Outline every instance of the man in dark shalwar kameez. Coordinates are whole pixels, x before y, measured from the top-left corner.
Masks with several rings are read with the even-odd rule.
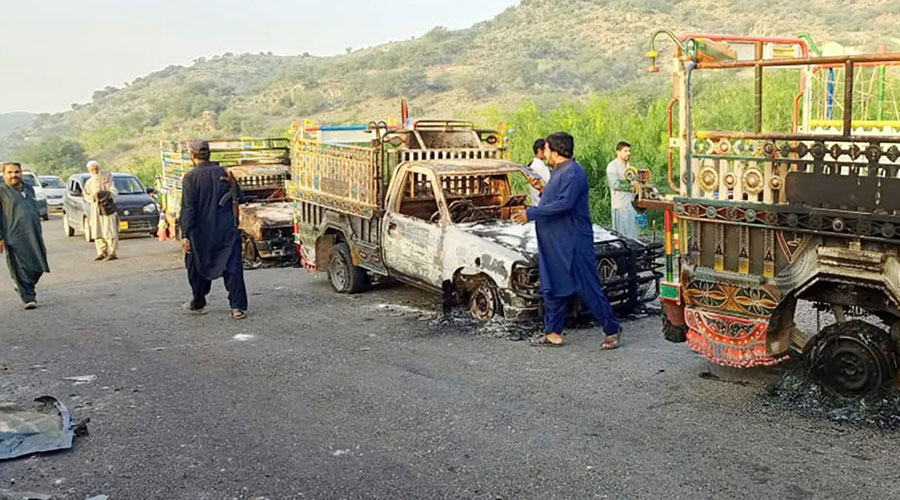
[[[22,169],[19,163],[10,162],[2,165],[2,170],[4,182],[0,183],[0,253],[6,253],[6,258],[10,273],[26,309],[30,310],[37,307],[35,287],[43,273],[49,272],[42,232],[40,215],[33,188],[22,182]]]
[[[597,324],[603,328],[606,338],[601,346],[604,350],[619,347],[620,326],[602,288],[598,273],[593,241],[593,229],[590,215],[588,179],[583,169],[573,158],[574,140],[568,133],[559,132],[547,137],[545,144],[545,159],[553,169],[550,181],[545,184],[537,179],[529,181],[543,191],[539,205],[515,214],[513,219],[520,224],[535,220],[539,254],[539,274],[545,311],[544,334],[531,340],[533,346],[563,346],[562,332],[570,299],[577,296],[592,313]]]
[[[240,197],[239,189],[232,190],[227,180],[227,171],[210,160],[209,144],[202,140],[191,141],[191,155],[194,168],[184,175],[183,182],[181,214],[182,244],[185,255],[185,263],[193,297],[185,309],[194,314],[205,314],[206,296],[210,292],[211,281],[222,277],[227,290],[232,319],[243,319],[248,306],[248,299],[244,281],[241,254],[241,240],[233,212],[232,193],[236,191]]]

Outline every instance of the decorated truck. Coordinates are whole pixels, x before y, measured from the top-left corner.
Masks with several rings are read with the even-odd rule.
[[[662,200],[644,199],[641,206],[663,210],[666,227],[666,272],[661,288],[666,339],[683,342],[716,363],[740,368],[777,364],[794,353],[807,359],[813,373],[831,393],[852,397],[870,394],[896,378],[900,329],[900,121],[896,119],[897,101],[885,96],[886,83],[898,81],[899,53],[819,55],[808,37],[776,38],[701,35],[677,36],[663,29],[652,37],[667,36],[676,44],[671,62],[674,87],[669,107],[669,184],[674,194]],[[733,100],[706,103],[696,95],[703,84],[715,86],[716,91],[698,95],[747,95],[745,108]],[[794,322],[799,302],[814,306],[810,321]],[[650,42],[651,71],[656,72],[658,52]],[[823,327],[819,322],[823,311],[830,321]]]
[[[282,138],[242,138],[209,140],[211,161],[223,166],[240,187],[243,194],[243,200],[237,208],[242,242],[242,255],[245,268],[257,267],[266,262],[288,263],[295,262],[297,258],[293,241],[292,209],[286,195],[286,184],[290,174],[290,140]],[[166,237],[180,238],[179,223],[183,175],[192,168],[188,141],[162,141],[160,146],[162,170],[158,179],[158,200],[162,208],[159,232]]]
[[[291,195],[294,200],[295,233],[302,264],[311,272],[327,272],[334,290],[343,293],[362,292],[375,280],[390,277],[443,296],[446,305],[465,302],[472,317],[483,322],[500,315],[514,319],[538,315],[541,306],[537,261],[537,243],[533,224],[522,226],[509,221],[512,212],[525,206],[527,196],[513,193],[509,176],[521,174],[522,166],[508,160],[502,131],[476,129],[470,122],[422,120],[401,129],[389,129],[384,123],[358,127],[319,128],[312,133],[302,128],[293,141]],[[658,291],[657,257],[662,258],[662,244],[648,245],[595,226],[594,233],[599,273],[612,304],[621,311],[628,311],[656,298]]]

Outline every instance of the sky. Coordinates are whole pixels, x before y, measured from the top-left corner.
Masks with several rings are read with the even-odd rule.
[[[361,48],[422,35],[437,25],[457,30],[491,18],[519,1],[515,0],[334,0],[326,1],[296,0],[44,0],[38,1],[0,0],[0,111],[56,112],[70,109],[72,103],[88,103],[94,91],[110,85],[118,87],[139,77],[173,64],[188,65],[196,58],[226,53],[271,52],[277,55],[311,54],[324,56],[343,53],[347,47]]]

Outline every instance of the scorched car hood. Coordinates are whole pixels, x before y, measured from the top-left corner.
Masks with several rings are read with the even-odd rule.
[[[504,220],[489,220],[467,223],[459,223],[454,225],[460,230],[524,255],[531,260],[536,260],[538,248],[535,226],[533,222],[523,225]],[[594,245],[598,244],[619,241],[628,239],[598,225],[593,225]]]

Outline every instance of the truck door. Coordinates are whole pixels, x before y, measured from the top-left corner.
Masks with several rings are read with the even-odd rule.
[[[401,190],[392,192],[384,218],[384,236],[383,240],[384,260],[388,268],[397,274],[434,287],[440,287],[442,282],[443,232],[442,221],[444,217],[444,209],[440,207],[438,198],[439,188],[432,173],[407,170],[401,172]]]

